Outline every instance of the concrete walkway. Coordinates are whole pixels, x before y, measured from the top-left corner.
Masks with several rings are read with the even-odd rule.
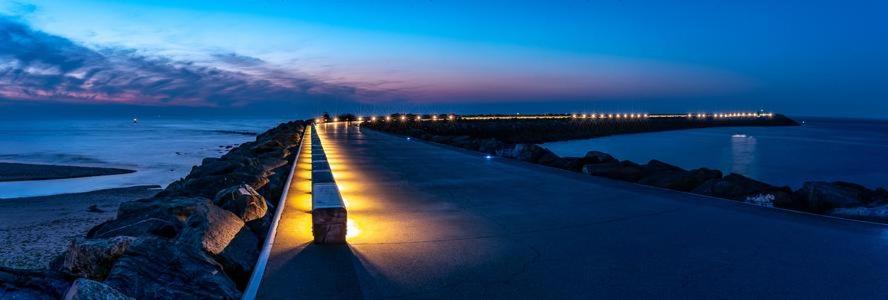
[[[730,201],[650,188],[496,158],[486,159],[478,154],[342,125],[324,125],[318,130],[337,182],[347,203],[351,223],[348,246],[312,246],[306,174],[296,174],[258,297],[262,299],[307,298],[593,298],[608,297],[637,298],[888,298],[888,227],[756,207]],[[305,161],[300,157],[296,171],[305,173]]]

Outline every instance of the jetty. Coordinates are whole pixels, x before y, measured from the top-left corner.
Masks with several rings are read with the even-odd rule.
[[[243,297],[247,299],[321,298],[344,299],[367,298],[570,298],[881,298],[888,294],[888,287],[882,283],[888,275],[888,226],[755,206],[744,203],[622,182],[513,160],[383,132],[344,121],[312,125],[303,141],[266,245]],[[321,150],[347,214],[346,243],[317,243],[313,231],[312,167],[321,158],[311,152]],[[562,119],[570,123],[581,116],[568,115]],[[372,120],[384,122],[383,116]]]

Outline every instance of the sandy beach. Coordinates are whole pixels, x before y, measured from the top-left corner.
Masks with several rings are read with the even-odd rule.
[[[114,217],[120,203],[127,201],[150,197],[159,192],[159,186],[137,186],[133,187],[109,189],[81,193],[63,194],[48,196],[0,199],[0,245],[0,266],[16,268],[37,269],[46,267],[49,261],[67,246],[69,240],[83,236],[89,228]],[[89,209],[93,204],[98,209]]]
[[[0,182],[7,181],[17,181],[36,180],[57,179],[74,178],[132,173],[136,170],[114,168],[91,167],[39,164],[30,164],[18,163],[0,162]]]

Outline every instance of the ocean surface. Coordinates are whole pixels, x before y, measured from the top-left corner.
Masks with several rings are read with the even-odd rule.
[[[656,159],[688,169],[702,167],[718,169],[726,173],[733,172],[776,185],[788,185],[794,188],[800,187],[806,181],[848,181],[871,187],[888,187],[888,121],[812,118],[794,118],[805,123],[796,127],[751,127],[711,128],[614,136],[592,139],[549,143],[542,145],[562,156],[583,156],[588,150],[596,150],[611,154],[617,158],[642,163]]]
[[[226,146],[255,140],[255,133],[261,133],[285,120],[255,119],[232,120],[140,119],[137,124],[128,119],[107,119],[103,120],[62,120],[0,121],[0,161],[12,162],[124,168],[138,171],[130,174],[51,180],[7,182],[0,182],[0,198],[7,198],[89,191],[108,188],[154,184],[164,186],[185,175],[205,157],[217,157],[227,152]]]

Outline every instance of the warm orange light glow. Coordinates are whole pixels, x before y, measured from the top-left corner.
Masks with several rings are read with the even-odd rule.
[[[354,219],[349,218],[347,221],[346,234],[346,240],[350,240],[360,235],[361,231],[357,223]]]

